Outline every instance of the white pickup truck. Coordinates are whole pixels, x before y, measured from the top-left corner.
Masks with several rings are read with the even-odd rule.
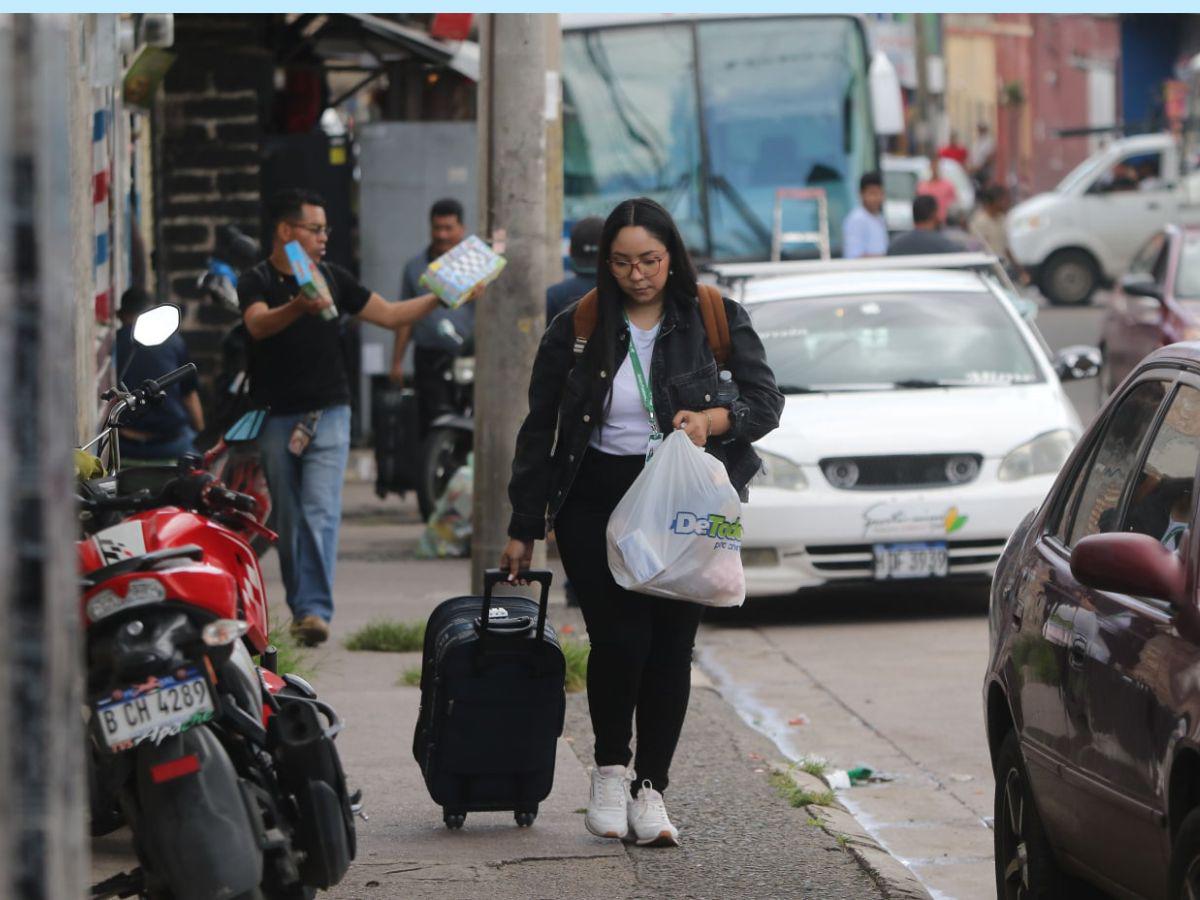
[[[1112,142],[1074,168],[1053,191],[1037,195],[1013,208],[1008,217],[1008,234],[1013,255],[1030,273],[1050,303],[1067,305],[1087,303],[1098,286],[1125,273],[1136,252],[1152,234],[1168,223],[1187,224],[1200,223],[1200,172],[1183,175],[1178,144],[1170,134],[1162,133],[1126,137]]]

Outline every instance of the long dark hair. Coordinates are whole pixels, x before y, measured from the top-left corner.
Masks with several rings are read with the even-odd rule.
[[[614,375],[618,338],[624,323],[623,313],[625,296],[608,265],[612,244],[621,229],[632,226],[643,227],[664,245],[669,255],[669,272],[664,291],[664,309],[672,304],[679,313],[696,303],[697,274],[679,230],[669,212],[654,200],[644,197],[624,200],[614,208],[605,221],[600,238],[597,256],[598,321],[581,361],[593,375],[602,370],[608,373],[608,379],[593,379],[592,409],[599,413],[605,405]]]

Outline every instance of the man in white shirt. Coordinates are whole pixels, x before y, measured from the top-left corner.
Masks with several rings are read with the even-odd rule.
[[[843,222],[843,257],[847,259],[886,255],[888,248],[888,232],[882,211],[885,198],[881,175],[876,170],[863,175],[860,180],[860,204],[847,215]]]
[[[967,167],[977,186],[981,188],[986,186],[991,182],[993,164],[996,151],[996,145],[987,124],[979,121],[975,139],[971,146],[968,156]]]

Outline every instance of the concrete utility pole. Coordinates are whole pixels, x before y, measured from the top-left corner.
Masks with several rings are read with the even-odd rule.
[[[484,569],[496,566],[506,541],[510,509],[507,493],[516,435],[527,408],[526,394],[531,366],[544,328],[545,289],[560,273],[548,271],[548,260],[561,241],[560,229],[547,222],[547,160],[560,158],[559,152],[548,152],[547,130],[559,118],[557,93],[547,102],[547,83],[558,84],[557,72],[548,80],[548,61],[557,59],[558,28],[556,15],[488,14],[481,18],[482,53],[478,111],[479,141],[480,228],[483,235],[499,244],[509,263],[503,274],[488,290],[476,312],[476,347],[472,591],[481,591]]]
[[[925,18],[925,14],[912,13],[913,21],[917,76],[917,93],[915,134],[918,154],[931,157],[935,152],[930,111],[930,93],[928,81],[928,68],[929,54]]]
[[[6,461],[0,476],[0,617],[0,691],[10,723],[0,731],[0,896],[25,900],[70,900],[84,896],[89,850],[85,835],[85,745],[80,711],[83,693],[76,566],[72,537],[75,531],[71,449],[74,444],[74,304],[71,207],[72,192],[88,189],[89,178],[71,172],[72,124],[78,111],[75,66],[81,52],[76,15],[11,15],[0,18],[0,54],[5,76],[0,82],[0,332],[0,453]]]

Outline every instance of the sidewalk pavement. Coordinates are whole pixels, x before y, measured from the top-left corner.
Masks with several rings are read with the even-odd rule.
[[[410,749],[420,690],[403,684],[403,672],[420,665],[420,653],[349,652],[343,644],[348,635],[374,619],[423,620],[440,600],[468,592],[469,565],[466,560],[416,561],[413,552],[422,529],[413,498],[377,500],[370,485],[353,479],[346,486],[332,639],[306,654],[313,685],[345,720],[337,742],[352,789],[362,787],[367,821],[358,820],[358,856],[342,883],[320,896],[341,900],[434,900],[527,900],[531,898],[821,898],[827,900],[898,896],[877,873],[869,875],[845,837],[836,840],[806,808],[792,808],[768,782],[771,762],[780,757],[768,740],[745,725],[698,671],[667,800],[683,841],[680,849],[645,849],[591,836],[583,827],[592,737],[584,694],[569,694],[565,734],[559,743],[554,788],[531,829],[518,829],[508,813],[471,813],[460,832],[445,829],[440,810],[430,799]],[[93,844],[95,878],[135,864],[120,854],[125,831]],[[585,634],[579,611],[565,606],[558,569],[550,616],[558,629],[570,624],[580,638]],[[268,595],[277,601],[273,622],[287,621],[275,553],[263,561]]]

